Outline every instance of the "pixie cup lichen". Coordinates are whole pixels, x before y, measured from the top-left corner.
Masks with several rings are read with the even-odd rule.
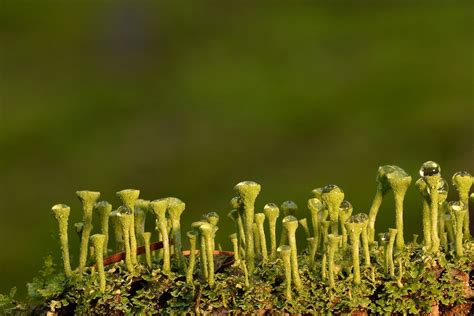
[[[186,235],[187,235],[189,241],[190,247],[190,253],[187,271],[186,274],[186,282],[188,283],[192,283],[193,281],[193,277],[195,265],[196,257],[196,243],[198,235],[199,234],[195,231],[188,231]]]
[[[245,244],[245,258],[249,274],[252,274],[255,266],[254,249],[253,231],[254,213],[254,204],[257,197],[260,192],[261,187],[258,183],[251,181],[244,181],[237,184],[234,189],[239,195],[240,200],[243,205],[244,213]]]
[[[124,239],[125,259],[126,267],[129,272],[133,273],[135,270],[133,262],[131,258],[130,235],[130,231],[132,223],[133,216],[130,212],[128,208],[124,206],[120,206],[118,210],[117,218],[121,228]]]
[[[263,213],[258,213],[256,214],[255,215],[255,223],[257,226],[261,252],[263,259],[263,260],[267,260],[268,256],[267,248],[266,243],[266,238],[264,228],[265,214]]]
[[[353,208],[350,202],[346,200],[345,200],[341,203],[339,211],[339,219],[342,224],[341,226],[342,238],[342,249],[346,249],[348,239],[346,226],[343,224],[350,218],[351,214],[352,216]]]
[[[92,216],[94,205],[100,196],[100,192],[88,191],[77,191],[76,194],[83,206],[83,220],[84,226],[82,232],[80,248],[79,267],[79,271],[82,273],[86,265],[88,253],[89,246],[89,242],[90,234],[92,230]]]
[[[316,198],[310,198],[307,203],[307,206],[310,211],[311,215],[311,219],[313,231],[313,236],[315,239],[316,249],[317,249],[319,242],[320,236],[319,225],[320,227],[319,220],[319,212],[321,212],[323,208],[323,204],[320,199]]]
[[[95,259],[99,277],[99,286],[101,293],[105,292],[106,284],[106,278],[104,268],[104,262],[103,258],[106,236],[102,234],[95,234],[91,236],[91,240],[95,250],[94,252],[95,254]]]
[[[133,264],[137,265],[137,240],[135,230],[135,204],[139,196],[140,192],[139,190],[131,189],[127,189],[117,192],[116,194],[120,199],[125,206],[129,209],[132,215],[130,231],[130,237],[131,259]]]
[[[70,213],[70,207],[64,204],[57,204],[52,207],[52,211],[54,216],[58,223],[59,231],[59,236],[61,245],[62,255],[63,262],[65,275],[68,277],[72,275],[72,271],[70,261],[69,251],[68,236],[68,220]]]
[[[264,213],[267,219],[268,219],[268,223],[270,234],[270,257],[272,260],[276,258],[277,253],[276,234],[276,226],[277,220],[279,216],[280,211],[277,205],[273,203],[269,203],[264,206]]]
[[[359,213],[350,217],[345,224],[347,228],[349,235],[351,246],[353,265],[354,284],[358,285],[361,283],[360,266],[359,252],[360,246],[360,236],[363,230],[366,226],[368,222],[368,218],[367,214],[363,213]]]
[[[331,222],[331,233],[338,236],[338,230],[339,222],[338,224],[339,216],[339,210],[340,206],[344,199],[344,192],[337,186],[332,184],[330,185],[326,185],[322,190],[322,200],[326,205],[328,209],[330,222]]]
[[[178,264],[184,273],[185,269],[186,271],[186,266],[185,259],[182,252],[181,231],[181,226],[180,222],[182,214],[185,208],[185,203],[180,200],[180,199],[172,197],[173,198],[168,198],[168,209],[167,209],[170,220],[171,218],[171,223],[172,231],[175,253],[177,260]],[[218,222],[218,216],[217,219]]]
[[[168,232],[168,222],[166,216],[169,201],[166,197],[161,199],[154,200],[150,202],[150,209],[155,216],[158,223],[158,227],[160,232],[163,244],[163,271],[165,274],[169,274],[171,270],[170,257],[170,246]]]
[[[441,169],[439,165],[435,162],[431,161],[427,161],[421,166],[420,171],[420,175],[423,179],[427,185],[427,189],[429,190],[430,198],[431,204],[430,202],[431,236],[431,251],[434,253],[438,253],[440,244],[440,241],[438,231],[438,199],[439,193],[438,188],[440,184],[440,181],[443,181],[441,177]]]
[[[450,211],[454,216],[454,226],[455,248],[457,257],[463,256],[463,227],[465,219],[466,219],[467,211],[464,206],[464,204],[460,201],[453,201],[447,204]]]
[[[332,234],[328,234],[328,238],[327,259],[329,263],[328,262],[329,268],[328,273],[329,281],[329,285],[332,289],[335,285],[335,266],[334,257],[338,247],[341,242],[342,238],[342,236],[336,236]]]
[[[99,216],[101,228],[101,235],[102,233],[105,237],[104,244],[103,250],[104,248],[104,255],[108,254],[107,253],[108,248],[109,230],[109,220],[112,209],[112,205],[106,201],[100,201],[96,203],[95,204],[95,209]]]
[[[288,200],[289,201],[285,201],[281,204],[280,208],[283,212],[284,217],[291,215],[291,216],[295,216],[298,211],[298,207],[296,203],[294,201]],[[287,233],[285,229],[282,229],[280,239],[279,245],[287,244],[288,242]]]
[[[461,171],[454,174],[452,178],[452,182],[458,193],[459,197],[459,201],[461,201],[465,207],[467,212],[464,220],[463,229],[464,238],[469,239],[471,235],[470,234],[469,226],[470,222],[469,213],[469,192],[472,186],[474,181],[474,177],[469,174],[469,173],[465,171]]]
[[[292,300],[292,290],[291,286],[292,280],[292,273],[291,254],[291,250],[290,246],[286,245],[280,245],[277,250],[281,257],[282,258],[285,272],[285,277],[286,289],[285,291],[287,300]]]
[[[143,232],[142,237],[144,242],[145,252],[145,257],[147,265],[150,268],[152,268],[152,260],[151,255],[150,244],[152,233],[150,232]]]
[[[293,215],[288,215],[282,221],[284,229],[287,231],[287,236],[290,248],[291,248],[291,262],[292,276],[295,287],[299,290],[301,289],[302,285],[299,273],[298,265],[297,252],[296,236],[295,236],[298,225],[298,220]]]

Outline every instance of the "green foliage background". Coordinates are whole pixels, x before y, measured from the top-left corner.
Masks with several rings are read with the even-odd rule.
[[[252,179],[262,184],[263,189],[256,206],[261,209],[266,202],[293,199],[304,209],[311,189],[330,183],[341,185],[356,211],[367,211],[373,197],[376,167],[382,164],[399,164],[416,179],[421,162],[432,159],[440,163],[446,178],[461,168],[474,174],[474,35],[472,2],[402,4],[373,2],[326,5],[236,3],[227,5],[207,2],[48,1],[5,0],[0,4],[1,73],[0,144],[0,292],[5,293],[16,284],[24,294],[23,284],[35,275],[47,253],[59,254],[55,223],[50,212],[51,205],[61,202],[72,206],[71,225],[81,218],[80,204],[73,193],[78,189],[100,190],[106,199],[117,205],[116,191],[127,187],[140,188],[145,199],[176,195],[188,203],[183,228],[205,211],[217,211],[223,216],[219,237],[225,249],[231,247],[226,237],[232,228],[226,216],[233,185],[241,180]],[[405,217],[406,238],[420,229],[421,218],[418,194],[413,187],[407,194]],[[394,217],[390,197],[381,210],[377,226],[381,230],[393,225]],[[71,231],[73,250],[77,249],[77,238]]]

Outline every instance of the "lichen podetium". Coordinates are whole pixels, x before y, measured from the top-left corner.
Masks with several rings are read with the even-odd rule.
[[[296,202],[288,199],[278,206],[273,201],[262,205],[257,199],[262,186],[253,181],[241,181],[234,188],[238,196],[231,199],[231,210],[226,218],[221,218],[218,212],[208,212],[192,224],[183,244],[181,232],[185,203],[179,199],[166,197],[149,201],[138,199],[139,191],[128,189],[117,193],[123,205],[112,211],[112,206],[106,201],[96,202],[101,193],[90,191],[77,191],[83,206],[83,220],[75,225],[80,238],[79,270],[71,269],[68,233],[68,220],[71,210],[64,204],[56,204],[52,210],[57,222],[63,262],[62,272],[56,274],[52,261],[48,259],[42,272],[27,288],[36,305],[29,307],[19,303],[10,296],[0,296],[0,315],[5,305],[15,312],[29,310],[36,313],[92,315],[99,314],[285,314],[430,314],[437,310],[447,314],[468,315],[474,298],[469,282],[474,266],[474,243],[468,230],[468,205],[473,177],[465,171],[456,173],[451,179],[457,193],[455,201],[448,201],[448,184],[441,176],[441,169],[436,162],[429,161],[422,164],[420,177],[414,185],[422,197],[418,216],[423,229],[423,242],[404,240],[403,202],[412,182],[411,176],[400,167],[393,165],[380,166],[376,176],[376,194],[367,214],[359,211],[365,206],[353,205],[338,185],[321,185],[312,190],[307,201],[300,201],[308,208],[299,210]],[[393,220],[393,226],[376,241],[376,220],[384,197],[391,191],[394,197],[394,206],[385,208],[384,215]],[[224,230],[224,235],[230,235],[226,245],[234,251],[215,251],[221,241],[217,235],[221,221],[234,221],[235,232]],[[89,243],[94,213],[100,223]],[[113,237],[116,247],[109,241],[109,221],[114,224]],[[297,238],[306,239],[305,247],[298,247]],[[115,253],[106,258],[108,243]],[[156,225],[144,225],[148,216]],[[152,251],[162,251],[162,256],[154,257]],[[145,260],[136,260],[139,254],[145,254]],[[279,244],[276,235],[278,230],[282,232]],[[159,232],[144,231],[149,226]],[[267,233],[269,237],[269,246],[267,250]]]

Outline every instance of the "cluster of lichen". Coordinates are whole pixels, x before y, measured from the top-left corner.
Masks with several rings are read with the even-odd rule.
[[[306,313],[368,311],[379,314],[397,312],[419,313],[430,311],[434,303],[443,308],[472,301],[473,292],[466,281],[474,266],[474,244],[470,236],[468,211],[469,193],[474,178],[466,172],[458,172],[451,178],[460,199],[447,203],[448,184],[441,176],[439,165],[430,161],[423,164],[416,185],[422,196],[423,241],[418,243],[416,234],[411,242],[405,242],[403,230],[403,201],[412,179],[402,168],[390,165],[378,168],[376,194],[369,212],[355,214],[342,189],[335,185],[328,185],[313,190],[307,205],[311,221],[304,217],[294,201],[284,201],[279,208],[275,203],[267,203],[260,212],[255,212],[255,202],[261,188],[259,184],[246,180],[234,186],[237,196],[232,199],[228,216],[235,224],[236,232],[229,236],[233,249],[233,258],[227,258],[216,251],[215,239],[220,215],[214,212],[206,213],[201,220],[194,222],[186,235],[190,250],[184,256],[180,220],[186,204],[176,198],[165,198],[152,201],[139,200],[139,190],[124,190],[117,193],[123,204],[114,211],[108,202],[97,202],[99,192],[79,191],[77,195],[83,204],[83,222],[76,225],[81,237],[81,244],[78,269],[72,270],[69,257],[68,226],[69,207],[63,204],[55,205],[52,210],[58,222],[64,270],[64,274],[53,274],[50,261],[44,274],[29,285],[30,294],[44,301],[40,308],[52,311],[65,310],[81,313],[121,313],[214,312],[285,311],[291,313]],[[376,217],[384,196],[391,191],[394,195],[395,227],[375,238]],[[110,252],[108,245],[109,217],[113,222],[116,251],[125,251],[124,262],[104,266],[104,256]],[[152,233],[144,231],[147,214],[153,215],[157,238],[163,246],[154,252],[150,249]],[[296,233],[301,226],[307,240],[302,250],[298,252]],[[100,217],[100,234],[91,235],[94,209]],[[142,243],[145,247],[145,258],[139,258],[136,247]],[[88,251],[93,254],[94,266],[87,268]],[[277,242],[278,222],[283,229]]]

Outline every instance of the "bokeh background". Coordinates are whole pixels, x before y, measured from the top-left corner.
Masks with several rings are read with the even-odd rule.
[[[263,184],[256,210],[261,210],[265,203],[291,199],[301,206],[301,216],[308,214],[305,205],[311,189],[331,183],[341,185],[356,211],[368,211],[375,189],[375,171],[380,164],[397,164],[406,169],[416,181],[419,167],[426,159],[440,162],[445,178],[462,169],[474,173],[474,12],[472,2],[422,3],[411,4],[370,2],[321,5],[275,3],[268,5],[247,2],[243,3],[114,1],[42,1],[2,0],[0,12],[1,67],[0,158],[0,292],[6,292],[13,286],[19,286],[20,296],[25,294],[25,283],[33,278],[47,254],[59,255],[55,221],[49,212],[52,205],[61,202],[72,206],[71,225],[81,219],[81,207],[74,193],[78,189],[100,190],[103,198],[118,206],[114,192],[124,188],[140,188],[145,199],[178,196],[188,204],[183,221],[184,230],[204,212],[216,211],[221,214],[219,241],[225,249],[230,247],[227,236],[233,228],[226,216],[234,185],[241,180],[251,179]],[[406,195],[405,239],[421,229],[421,203],[413,186]],[[377,230],[387,229],[394,222],[393,199],[389,195],[380,212]],[[71,230],[73,262],[77,262],[77,237]],[[449,198],[457,198],[452,189]]]

